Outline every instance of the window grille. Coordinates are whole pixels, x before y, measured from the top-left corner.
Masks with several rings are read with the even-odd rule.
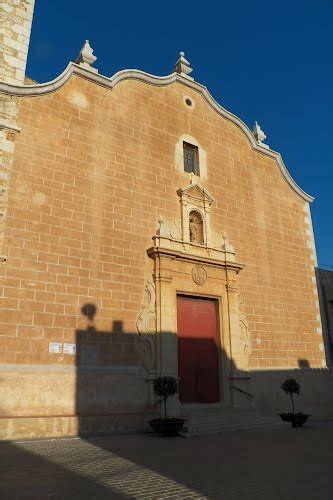
[[[195,175],[199,175],[199,156],[198,147],[195,146],[191,144],[184,142],[183,143],[184,165],[184,171],[188,173],[192,173],[192,171]]]

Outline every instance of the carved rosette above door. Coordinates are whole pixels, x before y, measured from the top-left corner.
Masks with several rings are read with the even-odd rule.
[[[189,185],[177,191],[180,201],[180,220],[168,221],[160,217],[158,221],[159,227],[157,234],[153,237],[154,245],[146,251],[154,261],[154,280],[156,295],[156,321],[157,343],[156,371],[161,374],[178,376],[177,337],[177,318],[176,303],[177,293],[218,298],[220,313],[220,348],[224,364],[223,371],[225,378],[247,376],[249,363],[250,339],[246,320],[240,309],[239,292],[237,284],[238,273],[243,269],[244,265],[237,262],[234,250],[226,235],[219,235],[212,229],[210,220],[211,206],[215,200],[204,187],[193,182]],[[192,217],[193,212],[199,216]],[[224,386],[224,394],[228,392]]]

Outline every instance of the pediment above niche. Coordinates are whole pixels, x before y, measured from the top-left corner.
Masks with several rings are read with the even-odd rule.
[[[184,188],[178,189],[177,193],[180,198],[184,200],[186,199],[194,201],[195,200],[205,202],[211,205],[214,201],[213,196],[203,187],[199,184],[196,184],[192,181],[189,185]]]

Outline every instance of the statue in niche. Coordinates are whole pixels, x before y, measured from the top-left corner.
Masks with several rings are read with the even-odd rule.
[[[193,243],[197,244],[202,245],[204,244],[203,229],[203,222],[200,214],[196,211],[191,211],[189,215],[189,224],[190,242]]]

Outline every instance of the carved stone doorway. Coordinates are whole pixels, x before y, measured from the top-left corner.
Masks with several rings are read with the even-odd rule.
[[[210,395],[208,399],[233,404],[235,385],[247,390],[250,377],[248,371],[250,348],[250,339],[246,321],[243,315],[237,282],[239,273],[245,266],[236,261],[234,250],[226,235],[218,235],[211,226],[210,219],[211,206],[214,200],[204,187],[192,183],[176,192],[180,198],[181,220],[168,221],[159,216],[159,228],[153,239],[153,245],[146,252],[153,261],[151,268],[152,281],[146,284],[146,299],[138,318],[138,330],[143,348],[149,386],[156,375],[166,375],[179,377],[177,307],[177,297],[183,295],[209,299],[218,303],[218,311],[215,318],[217,339],[218,363],[218,383],[215,382],[214,396]],[[175,397],[170,400],[170,406],[175,415],[181,411],[181,402]],[[210,363],[214,366],[213,354],[209,353]],[[219,398],[215,395],[218,386]]]

